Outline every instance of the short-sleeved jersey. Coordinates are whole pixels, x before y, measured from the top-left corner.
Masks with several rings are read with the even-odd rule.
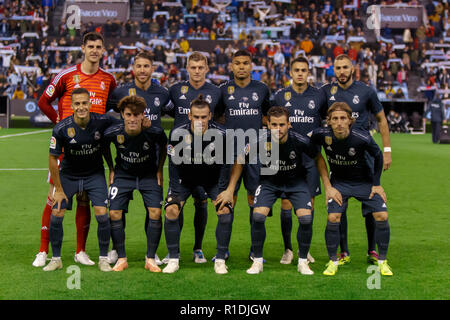
[[[348,88],[344,90],[336,83],[327,84],[321,87],[321,89],[326,98],[328,109],[334,102],[346,102],[352,110],[352,115],[356,120],[352,127],[368,131],[369,129],[369,113],[376,114],[383,110],[383,106],[378,98],[377,93],[370,87],[363,83],[355,80]]]
[[[306,169],[303,163],[303,155],[305,154],[311,158],[315,158],[318,152],[318,148],[311,143],[309,138],[298,133],[291,129],[288,132],[288,137],[285,143],[277,144],[279,151],[279,155],[275,162],[265,163],[264,159],[260,158],[261,165],[262,169],[266,168],[268,171],[272,171],[276,174],[260,174],[260,182],[268,181],[276,185],[286,185],[295,184],[296,181],[306,179]],[[258,150],[258,156],[262,152],[266,153],[267,157],[271,157],[275,143],[271,141],[271,133],[269,129],[265,133],[258,138],[258,143],[250,142],[247,146],[245,152],[251,154],[252,149]],[[264,150],[259,150],[259,148],[264,148]]]
[[[108,102],[108,108],[117,111],[117,105],[121,99],[127,96],[139,96],[145,99],[146,104],[146,108],[144,111],[145,116],[150,119],[152,125],[161,128],[161,117],[166,109],[170,109],[172,104],[170,100],[168,90],[158,84],[152,82],[148,89],[144,91],[140,88],[136,86],[135,82],[115,88]]]
[[[99,68],[97,72],[91,75],[84,74],[81,70],[81,64],[78,64],[65,69],[59,73],[53,79],[46,89],[43,94],[49,102],[59,99],[58,104],[58,113],[60,119],[64,119],[74,113],[71,107],[71,94],[74,89],[80,87],[87,89],[90,93],[91,108],[90,111],[96,113],[103,114],[107,111],[106,108],[108,98],[110,94],[116,87],[116,82],[114,76],[103,69]]]
[[[293,130],[305,136],[314,129],[321,126],[321,120],[325,118],[328,107],[324,96],[319,89],[308,85],[307,89],[301,94],[297,93],[291,86],[278,90],[270,103],[274,106],[285,106],[289,111],[289,120]]]
[[[216,112],[218,116],[225,115],[225,127],[228,129],[242,129],[245,131],[249,129],[253,129],[257,130],[262,128],[262,118],[267,112],[270,107],[270,92],[268,87],[262,82],[255,80],[251,80],[249,84],[245,87],[239,87],[233,79],[221,85],[220,87],[222,94],[222,101]]]
[[[210,83],[206,82],[200,88],[196,89],[191,85],[189,81],[184,81],[172,85],[169,89],[170,100],[174,103],[171,107],[166,110],[166,113],[173,117],[174,117],[174,128],[189,121],[188,116],[191,102],[198,97],[199,93],[203,95],[205,100],[210,104],[210,108],[212,115],[214,115],[216,107],[220,101],[221,93],[220,89],[216,86]]]
[[[51,155],[58,156],[64,152],[64,155],[61,164],[61,173],[67,174],[73,176],[87,176],[103,170],[102,150],[102,146],[104,135],[104,131],[110,126],[118,120],[109,116],[94,113],[90,113],[90,121],[84,130],[75,123],[73,116],[69,116],[61,121],[53,128],[49,151]]]
[[[167,151],[171,163],[177,172],[177,174],[184,184],[209,186],[217,184],[224,170],[225,154],[222,150],[217,150],[219,146],[225,148],[226,138],[226,134],[225,130],[215,123],[211,121],[208,126],[208,130],[215,130],[216,135],[209,141],[193,134],[190,122],[173,129],[170,134]],[[197,143],[196,139],[201,139],[201,150],[197,151],[195,147]],[[180,163],[174,162],[174,157],[179,157],[184,160]],[[220,141],[215,140],[220,139]]]
[[[351,128],[348,138],[340,140],[336,138],[331,128],[316,128],[311,135],[311,140],[314,144],[322,146],[324,148],[330,168],[331,183],[338,181],[342,182],[359,183],[373,183],[373,185],[379,185],[383,164],[383,155],[379,147],[367,131]],[[375,160],[374,173],[368,164],[365,155],[367,151]]]
[[[157,148],[162,149],[166,147],[167,139],[163,129],[153,126],[144,130],[136,136],[131,136],[127,134],[123,122],[109,127],[105,132],[105,139],[107,144],[113,143],[115,145],[117,153],[116,160],[115,171],[122,171],[134,176],[141,177],[150,175],[154,176],[158,170]]]

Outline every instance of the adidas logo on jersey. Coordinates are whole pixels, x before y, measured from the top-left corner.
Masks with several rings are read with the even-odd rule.
[[[48,227],[46,226],[44,226],[40,229],[43,230],[48,230]]]
[[[234,96],[231,95],[228,99],[229,100],[234,100],[235,99]]]
[[[307,206],[312,207],[312,205],[310,201],[309,203],[308,201]]]
[[[290,107],[291,106],[290,102],[287,102],[285,105],[285,107]]]
[[[75,139],[73,139],[68,143],[73,144],[77,143]]]
[[[334,96],[330,96],[332,97],[328,100],[335,101],[336,100]]]
[[[182,95],[182,97],[181,95],[179,99],[182,100],[186,100],[186,99],[185,95]]]
[[[382,207],[385,208],[387,207],[385,203],[383,203]]]
[[[326,149],[330,151],[332,151],[332,149],[329,145]]]

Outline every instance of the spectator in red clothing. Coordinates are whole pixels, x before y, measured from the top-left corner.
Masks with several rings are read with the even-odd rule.
[[[333,52],[335,58],[340,55],[343,54],[344,54],[344,50],[342,46],[338,43],[334,49]]]

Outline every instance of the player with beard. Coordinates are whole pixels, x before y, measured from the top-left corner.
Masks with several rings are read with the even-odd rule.
[[[343,54],[336,57],[334,63],[334,69],[337,79],[337,83],[332,83],[324,85],[321,89],[325,97],[329,107],[336,102],[345,102],[352,110],[352,115],[355,120],[353,128],[360,129],[369,132],[369,113],[374,114],[377,120],[378,126],[381,136],[384,149],[383,157],[384,161],[384,170],[388,170],[392,163],[390,142],[389,129],[386,119],[383,107],[379,100],[376,92],[364,83],[357,81],[353,79],[354,68],[351,60],[347,55]],[[368,241],[368,263],[377,264],[377,257],[375,237],[375,221],[372,215],[368,214],[365,219]],[[341,265],[350,262],[350,257],[347,238],[347,217],[344,209],[341,219],[340,226],[340,234],[341,238],[340,245],[341,249],[340,262]],[[367,160],[373,169],[373,158],[367,154]],[[363,210],[365,209],[363,204]]]
[[[309,63],[307,59],[303,57],[298,57],[291,61],[290,70],[290,75],[292,79],[292,85],[286,88],[280,89],[273,97],[272,105],[286,107],[289,112],[289,122],[293,130],[298,133],[305,136],[314,129],[321,126],[321,122],[326,113],[327,105],[325,100],[319,89],[308,85],[307,80],[309,72]],[[281,209],[281,227],[285,250],[280,263],[285,264],[291,264],[293,257],[293,251],[291,241],[292,219],[292,206],[289,201],[282,196]],[[307,174],[306,178],[312,198],[312,217],[314,217],[314,197],[321,194],[320,185],[320,177],[315,165],[314,160],[305,155],[304,160],[304,164],[307,170]],[[314,263],[314,258],[308,252],[308,261]]]

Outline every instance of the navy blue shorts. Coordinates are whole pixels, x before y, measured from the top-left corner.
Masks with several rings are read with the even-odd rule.
[[[204,192],[206,196],[206,201],[208,197],[213,201],[215,201],[219,193],[226,189],[224,187],[220,188],[218,184],[209,186],[205,186],[191,185],[181,183],[177,185],[174,184],[174,188],[170,187],[169,188],[166,199],[170,197],[177,197],[179,200],[184,202],[197,190],[201,187]]]
[[[243,170],[241,175],[236,185],[235,191],[234,193],[235,197],[237,195],[241,185],[242,180],[243,180],[245,189],[246,189],[248,194],[252,196],[254,196],[257,188],[258,188],[259,184],[260,168],[261,168],[260,164],[244,164]]]
[[[296,212],[299,209],[307,209],[312,210],[312,201],[309,189],[307,183],[304,181],[298,181],[295,185],[287,186],[288,185],[278,186],[272,183],[265,182],[258,186],[256,190],[255,195],[253,207],[255,208],[260,207],[266,207],[271,208],[278,198],[281,198],[281,195],[284,194],[286,198],[291,202]]]
[[[384,212],[388,210],[386,204],[378,194],[375,194],[370,200],[369,197],[371,192],[372,184],[366,183],[335,182],[331,185],[338,190],[342,194],[343,205],[339,206],[334,200],[330,200],[328,204],[328,213],[344,213],[348,206],[348,198],[353,197],[362,203],[362,214],[364,217],[368,214],[375,212]]]
[[[104,172],[102,171],[89,176],[83,177],[78,177],[65,174],[60,172],[60,178],[61,184],[65,194],[69,200],[68,202],[62,201],[61,205],[61,209],[72,210],[73,196],[77,193],[81,194],[84,190],[86,192],[93,206],[107,207],[107,198],[108,200],[107,187]],[[57,203],[53,208],[57,208]]]
[[[163,191],[162,187],[158,185],[157,180],[155,176],[139,177],[122,172],[114,175],[114,182],[110,185],[109,192],[109,210],[122,210],[127,212],[129,201],[133,199],[133,191],[137,190],[141,193],[145,207],[156,208],[161,208],[162,204]]]

